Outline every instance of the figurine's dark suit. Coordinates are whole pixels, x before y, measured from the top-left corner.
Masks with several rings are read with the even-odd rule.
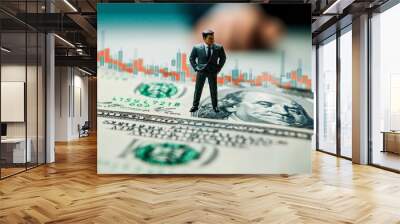
[[[226,60],[226,55],[223,46],[218,44],[214,44],[208,47],[207,50],[205,44],[199,44],[194,46],[190,55],[190,62],[192,66],[197,73],[195,88],[194,98],[193,103],[193,107],[198,107],[202,91],[206,78],[208,78],[208,83],[209,83],[212,105],[215,109],[217,106],[217,75],[220,71],[224,65]]]

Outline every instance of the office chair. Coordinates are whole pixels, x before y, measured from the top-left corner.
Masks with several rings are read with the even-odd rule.
[[[79,126],[81,125],[78,125],[79,133],[79,138],[82,137],[87,137],[89,134],[90,124],[89,126],[89,121],[85,121],[85,122],[80,128]]]

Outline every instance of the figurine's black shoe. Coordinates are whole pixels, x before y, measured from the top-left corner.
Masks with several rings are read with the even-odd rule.
[[[218,107],[214,107],[213,109],[216,113],[220,112],[219,108]]]
[[[196,112],[198,109],[198,107],[193,106],[190,110],[190,112]]]

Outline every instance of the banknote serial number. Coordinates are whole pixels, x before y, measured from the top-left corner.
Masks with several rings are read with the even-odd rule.
[[[181,103],[179,102],[170,102],[163,100],[156,100],[158,99],[151,100],[145,99],[141,99],[126,97],[113,97],[112,100],[113,103],[122,104],[132,107],[142,107],[147,108],[159,106],[160,107],[172,107],[177,108],[181,106]]]

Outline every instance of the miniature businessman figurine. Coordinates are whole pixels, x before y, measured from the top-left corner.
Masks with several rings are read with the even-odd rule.
[[[189,112],[194,112],[198,110],[199,103],[206,78],[208,79],[211,97],[212,105],[215,112],[219,112],[218,106],[217,89],[217,76],[223,67],[225,63],[226,59],[226,55],[223,46],[218,44],[214,44],[214,32],[211,30],[204,30],[202,34],[204,42],[193,47],[192,51],[190,55],[190,61],[191,65],[197,73],[194,96],[193,105]]]

